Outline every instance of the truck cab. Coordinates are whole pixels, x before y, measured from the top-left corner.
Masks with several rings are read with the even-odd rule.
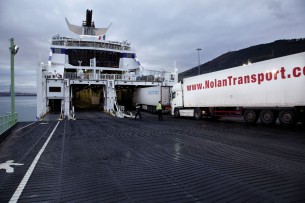
[[[182,85],[184,85],[180,82],[174,85],[173,85],[171,93],[171,115],[176,115],[174,116],[179,117],[179,108],[183,108],[183,90]]]

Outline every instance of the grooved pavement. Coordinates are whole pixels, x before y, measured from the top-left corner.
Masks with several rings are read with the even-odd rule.
[[[143,120],[121,119],[97,112],[79,112],[77,121],[61,121],[53,136],[41,156],[35,168],[20,197],[18,202],[305,202],[305,132],[304,127],[283,128],[278,126],[268,127],[259,125],[251,126],[241,122],[217,121],[195,121],[191,119],[176,119],[169,116],[164,116],[164,121],[159,122],[156,115],[143,113]],[[0,144],[0,164],[12,159],[17,163],[23,163],[23,166],[14,166],[14,173],[7,173],[0,169],[0,202],[8,202],[37,154],[56,125],[57,121],[39,122],[22,129],[27,123],[20,123],[5,141]]]

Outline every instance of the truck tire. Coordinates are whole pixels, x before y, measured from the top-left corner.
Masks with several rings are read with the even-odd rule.
[[[256,123],[259,117],[258,116],[257,112],[253,110],[245,110],[244,114],[244,118],[245,122],[249,123],[254,124]]]
[[[276,120],[276,117],[273,111],[269,110],[262,110],[260,114],[260,121],[264,124],[274,124]]]
[[[178,117],[179,119],[180,115],[179,109],[175,108],[174,111],[174,115],[177,119]]]
[[[296,122],[296,116],[294,111],[290,110],[281,110],[279,114],[279,120],[282,125],[291,126],[289,125],[294,125]]]
[[[199,108],[195,108],[194,111],[194,116],[195,120],[200,120],[202,117],[202,110]]]

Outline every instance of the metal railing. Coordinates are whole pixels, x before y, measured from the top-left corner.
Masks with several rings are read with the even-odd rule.
[[[18,119],[18,113],[14,112],[16,113],[7,113],[6,115],[2,116],[0,116],[0,135],[2,134],[16,124]]]
[[[67,46],[82,47],[102,48],[109,49],[119,50],[123,50],[130,51],[131,49],[129,45],[129,44],[124,43],[120,42],[105,41],[97,42],[84,41],[69,39],[53,39],[52,44],[53,45]]]
[[[133,81],[156,82],[161,82],[165,79],[163,78],[156,78],[152,76],[141,76],[143,77],[137,76],[132,76],[120,74],[103,74],[85,73],[71,73],[67,72],[64,74],[64,78],[71,79],[90,80],[116,80]]]

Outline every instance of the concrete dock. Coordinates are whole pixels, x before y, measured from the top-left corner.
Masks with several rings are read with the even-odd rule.
[[[132,120],[128,118],[122,119],[98,112],[81,112],[77,114],[77,120],[49,121],[18,123],[9,135],[0,145],[0,202],[305,202],[305,126],[297,126],[289,128],[278,126],[248,125],[243,122],[233,121],[217,121],[205,120],[197,121],[190,119],[177,119],[164,114],[164,121],[158,121],[157,115],[142,113],[143,119]]]

